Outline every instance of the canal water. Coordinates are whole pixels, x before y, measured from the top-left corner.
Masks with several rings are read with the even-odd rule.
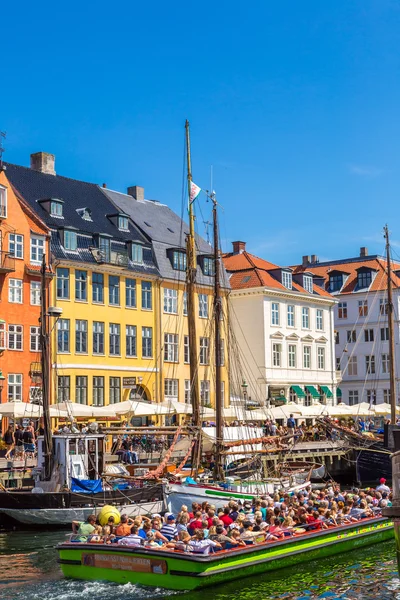
[[[0,600],[165,600],[175,596],[177,600],[204,600],[209,598],[215,600],[315,600],[319,599],[340,600],[400,600],[400,582],[396,567],[394,541],[372,546],[358,552],[313,562],[252,579],[248,578],[199,592],[166,592],[160,589],[141,588],[129,584],[118,585],[101,582],[82,582],[62,579],[56,560],[55,544],[66,539],[66,532],[15,532],[0,534]]]

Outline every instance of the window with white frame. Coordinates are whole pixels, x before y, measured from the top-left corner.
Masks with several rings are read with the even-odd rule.
[[[56,273],[56,277],[57,299],[69,299],[69,277],[70,273],[68,268],[57,268]]]
[[[290,327],[294,327],[295,325],[295,306],[293,305],[288,305],[287,308],[287,326]]]
[[[182,271],[186,271],[187,261],[186,253],[185,252],[177,251],[173,251],[173,269],[175,270]]]
[[[152,339],[152,328],[150,327],[142,327],[142,357],[145,358],[152,358],[153,354]]]
[[[297,351],[296,345],[292,344],[291,343],[288,347],[288,366],[291,368],[296,368],[297,366],[296,350]]]
[[[60,202],[53,200],[50,203],[50,215],[56,217],[63,217],[63,204]]]
[[[373,342],[374,340],[374,330],[372,329],[365,329],[364,332],[364,341],[367,342]]]
[[[104,406],[104,376],[94,376],[93,379],[93,405],[96,406]]]
[[[152,308],[152,282],[150,282],[142,281],[141,285],[142,295],[142,309],[151,310]]]
[[[207,337],[200,337],[200,364],[203,365],[208,365],[209,363],[209,338]]]
[[[204,275],[211,276],[215,276],[215,262],[213,258],[205,257],[203,259],[203,271]]]
[[[272,302],[271,305],[271,325],[279,325],[279,303]]]
[[[7,217],[7,190],[4,186],[0,186],[0,217],[5,218]]]
[[[347,374],[350,376],[354,376],[358,375],[358,369],[357,356],[354,356],[354,355],[349,357],[348,361],[348,365]]]
[[[383,299],[381,298],[379,302],[379,307],[381,316],[382,315],[387,315],[389,311],[389,306],[388,301],[387,299]]]
[[[186,404],[190,404],[191,402],[191,384],[190,380],[184,380],[184,401]]]
[[[70,319],[59,319],[57,322],[57,351],[61,353],[68,353],[70,349]]]
[[[125,285],[126,307],[132,308],[136,308],[136,280],[134,279],[127,278],[125,281]]]
[[[370,406],[375,405],[376,405],[376,390],[367,390],[367,402],[368,402]]]
[[[368,355],[365,357],[366,363],[366,374],[375,374],[375,356],[373,355]]]
[[[112,305],[119,306],[120,302],[120,280],[119,276],[115,276],[109,275],[109,304]]]
[[[102,273],[92,272],[92,301],[96,303],[104,303],[104,276]]]
[[[88,382],[88,376],[76,376],[75,397],[75,402],[80,404],[87,405]]]
[[[41,351],[40,350],[40,327],[36,326],[31,326],[30,329],[30,351],[35,352]]]
[[[109,355],[115,355],[120,356],[120,324],[110,323],[109,326]]]
[[[347,330],[347,343],[355,343],[356,341],[356,330],[354,329],[352,330]]]
[[[291,273],[287,271],[282,271],[282,283],[287,289],[291,290],[292,288],[292,273]]]
[[[384,389],[383,391],[383,395],[384,403],[386,403],[390,404],[390,397],[391,399],[390,389]]]
[[[126,325],[126,356],[133,357],[137,357],[137,330],[136,326],[132,325]]]
[[[131,244],[131,259],[133,263],[138,264],[142,264],[143,262],[143,247],[139,244]]]
[[[205,406],[206,405],[210,405],[210,381],[208,380],[203,380],[201,381],[200,382],[200,393],[201,405]]]
[[[15,402],[22,401],[22,374],[13,374],[11,372],[8,376],[8,401]]]
[[[364,317],[368,315],[368,301],[366,300],[359,300],[358,303],[358,312],[360,317]]]
[[[6,323],[4,322],[2,323],[0,323],[0,350],[5,350],[7,346],[7,338]]]
[[[313,280],[312,276],[304,275],[303,278],[303,285],[304,289],[310,293],[313,293]]]
[[[318,369],[322,370],[325,369],[325,348],[323,347],[318,347],[317,350],[317,365]]]
[[[118,218],[118,228],[121,230],[125,231],[129,231],[129,224],[128,217],[126,216],[119,215]]]
[[[34,264],[41,264],[45,250],[45,240],[44,236],[32,235],[30,241],[30,262]]]
[[[281,358],[282,352],[282,345],[279,343],[273,343],[272,347],[273,365],[274,367],[278,367],[282,366],[282,362]]]
[[[302,329],[309,329],[310,327],[310,309],[307,307],[302,307]]]
[[[41,301],[41,286],[40,282],[35,281],[31,281],[30,284],[30,304],[33,305],[40,305]]]
[[[338,305],[338,318],[341,319],[347,319],[347,302],[339,302]]]
[[[389,354],[382,354],[382,373],[389,373],[390,367],[390,358]]]
[[[79,301],[87,301],[87,271],[81,270],[75,270],[75,299]]]
[[[199,304],[199,317],[204,318],[208,318],[208,298],[207,294],[198,294]]]
[[[323,331],[323,310],[321,309],[316,309],[316,330],[321,331]]]
[[[186,316],[187,316],[188,312],[187,297],[187,292],[183,292],[183,315]]]
[[[77,235],[75,231],[65,230],[64,229],[63,241],[64,249],[72,251],[76,251],[77,249]]]
[[[359,403],[359,394],[358,390],[349,390],[349,405],[351,406],[355,405]]]
[[[111,404],[115,404],[120,402],[121,400],[121,378],[119,377],[110,377],[109,380],[109,403]]]
[[[178,362],[178,355],[179,357],[178,348],[178,334],[164,333],[164,360],[167,362]]]
[[[23,259],[24,257],[23,246],[24,236],[20,234],[9,233],[9,253],[13,256],[18,259]]]
[[[164,394],[167,399],[170,398],[168,399],[178,400],[178,379],[172,379],[166,378],[164,381]]]
[[[10,303],[23,303],[23,280],[19,279],[10,278],[9,280],[8,299]]]
[[[104,341],[104,322],[99,322],[93,321],[93,354],[105,354]]]
[[[184,363],[189,365],[190,361],[189,342],[189,337],[190,336],[186,335],[184,337]]]
[[[23,351],[23,325],[18,325],[10,324],[8,327],[8,349],[12,350]]]
[[[88,324],[87,320],[76,320],[75,327],[75,349],[77,353],[82,353],[86,354],[88,351],[88,343],[87,345],[88,337]]]
[[[66,402],[70,401],[70,376],[58,376],[57,381],[58,402]]]
[[[177,314],[178,310],[178,291],[173,289],[168,288],[164,288],[164,312],[171,314]]]
[[[311,346],[304,346],[303,349],[303,368],[310,369],[311,367]]]
[[[30,386],[29,391],[29,401],[30,403],[42,405],[43,401],[43,390],[41,386]]]
[[[381,341],[389,341],[389,328],[387,327],[385,327],[380,329],[380,337]]]

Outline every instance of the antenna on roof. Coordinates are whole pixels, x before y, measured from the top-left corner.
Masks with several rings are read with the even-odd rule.
[[[3,162],[2,157],[5,150],[3,143],[6,137],[6,132],[0,131],[0,170],[3,170]]]

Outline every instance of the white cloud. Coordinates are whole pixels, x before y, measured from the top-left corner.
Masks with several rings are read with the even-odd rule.
[[[385,172],[383,168],[371,165],[363,165],[351,164],[347,166],[351,173],[362,177],[366,177],[373,178],[381,176]]]

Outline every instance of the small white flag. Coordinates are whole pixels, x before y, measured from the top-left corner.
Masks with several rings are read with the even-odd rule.
[[[201,188],[198,186],[192,181],[191,180],[190,187],[190,204],[192,204],[201,192]]]

